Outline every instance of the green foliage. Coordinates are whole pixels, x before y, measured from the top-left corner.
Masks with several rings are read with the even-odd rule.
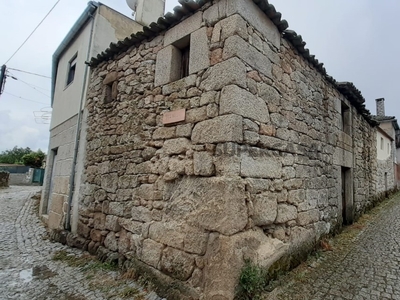
[[[37,152],[33,152],[33,151],[28,154],[26,154],[22,157],[22,161],[24,165],[29,166],[35,168],[39,168],[42,166],[44,158],[45,158],[45,154],[39,149]]]
[[[246,261],[245,265],[242,270],[240,276],[239,280],[239,284],[237,292],[236,299],[241,300],[260,299],[261,294],[265,289],[267,283],[266,280],[267,277],[264,270],[250,262],[251,261]]]
[[[25,148],[15,146],[14,148],[10,150],[6,150],[0,153],[0,163],[13,164],[22,164],[22,157],[27,154],[31,153],[32,151],[29,147]]]

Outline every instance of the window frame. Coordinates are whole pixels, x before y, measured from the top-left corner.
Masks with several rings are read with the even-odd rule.
[[[76,52],[74,56],[69,60],[68,65],[67,73],[66,78],[66,87],[67,87],[73,83],[75,78],[76,72],[77,60],[78,56],[78,52]],[[73,76],[72,77],[72,78],[69,77]]]

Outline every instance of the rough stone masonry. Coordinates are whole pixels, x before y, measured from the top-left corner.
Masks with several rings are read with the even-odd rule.
[[[375,132],[366,114],[356,108],[353,103],[290,43],[264,12],[251,0],[202,1],[203,5],[179,23],[93,67],[87,101],[88,123],[84,184],[86,189],[80,200],[78,234],[87,241],[83,244],[91,252],[118,256],[129,264],[153,274],[169,299],[233,299],[236,284],[245,258],[267,268],[284,256],[301,254],[313,247],[317,240],[355,218],[373,201],[375,194],[376,161]],[[168,125],[162,123],[164,113],[185,109],[185,121]],[[180,67],[184,49],[190,49],[188,74],[181,78]]]

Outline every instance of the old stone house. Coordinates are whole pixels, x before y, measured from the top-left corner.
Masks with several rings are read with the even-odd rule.
[[[152,275],[160,292],[170,299],[233,299],[236,283],[246,258],[266,268],[283,259],[293,264],[315,245],[321,237],[354,220],[375,201],[377,194],[377,125],[364,105],[365,99],[352,83],[338,82],[327,74],[322,64],[311,55],[300,35],[290,30],[278,11],[265,0],[186,0],[171,13],[110,47],[91,60],[91,73],[85,109],[87,120],[85,161],[79,205],[79,220],[73,242],[104,258],[114,259]]]
[[[87,7],[73,26],[53,55],[51,104],[53,109],[50,127],[50,136],[45,177],[40,208],[40,213],[43,219],[51,229],[66,228],[76,231],[78,218],[78,198],[85,154],[86,114],[82,113],[85,105],[89,74],[89,68],[85,63],[105,49],[112,42],[118,42],[134,32],[140,31],[143,25],[119,13],[107,6],[97,2],[89,1]],[[137,12],[141,22],[146,21],[148,13]],[[161,16],[163,13],[163,7],[161,7]],[[151,16],[156,12],[152,11]],[[152,0],[157,2],[161,0]]]

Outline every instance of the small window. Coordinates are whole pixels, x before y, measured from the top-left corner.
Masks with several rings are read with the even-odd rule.
[[[387,149],[388,155],[390,152],[390,145],[391,144],[387,143]]]
[[[381,143],[380,144],[381,150],[384,150],[384,140],[381,136]]]
[[[181,63],[181,67],[180,78],[183,78],[189,76],[189,70],[190,52],[190,45],[181,50],[182,56]]]
[[[342,103],[341,112],[342,124],[342,128],[343,132],[349,135],[351,135],[351,126],[350,109],[343,101]]]
[[[66,84],[67,86],[73,82],[75,76],[76,68],[77,58],[77,54],[75,54],[73,58],[70,61],[68,67],[67,82]]]

